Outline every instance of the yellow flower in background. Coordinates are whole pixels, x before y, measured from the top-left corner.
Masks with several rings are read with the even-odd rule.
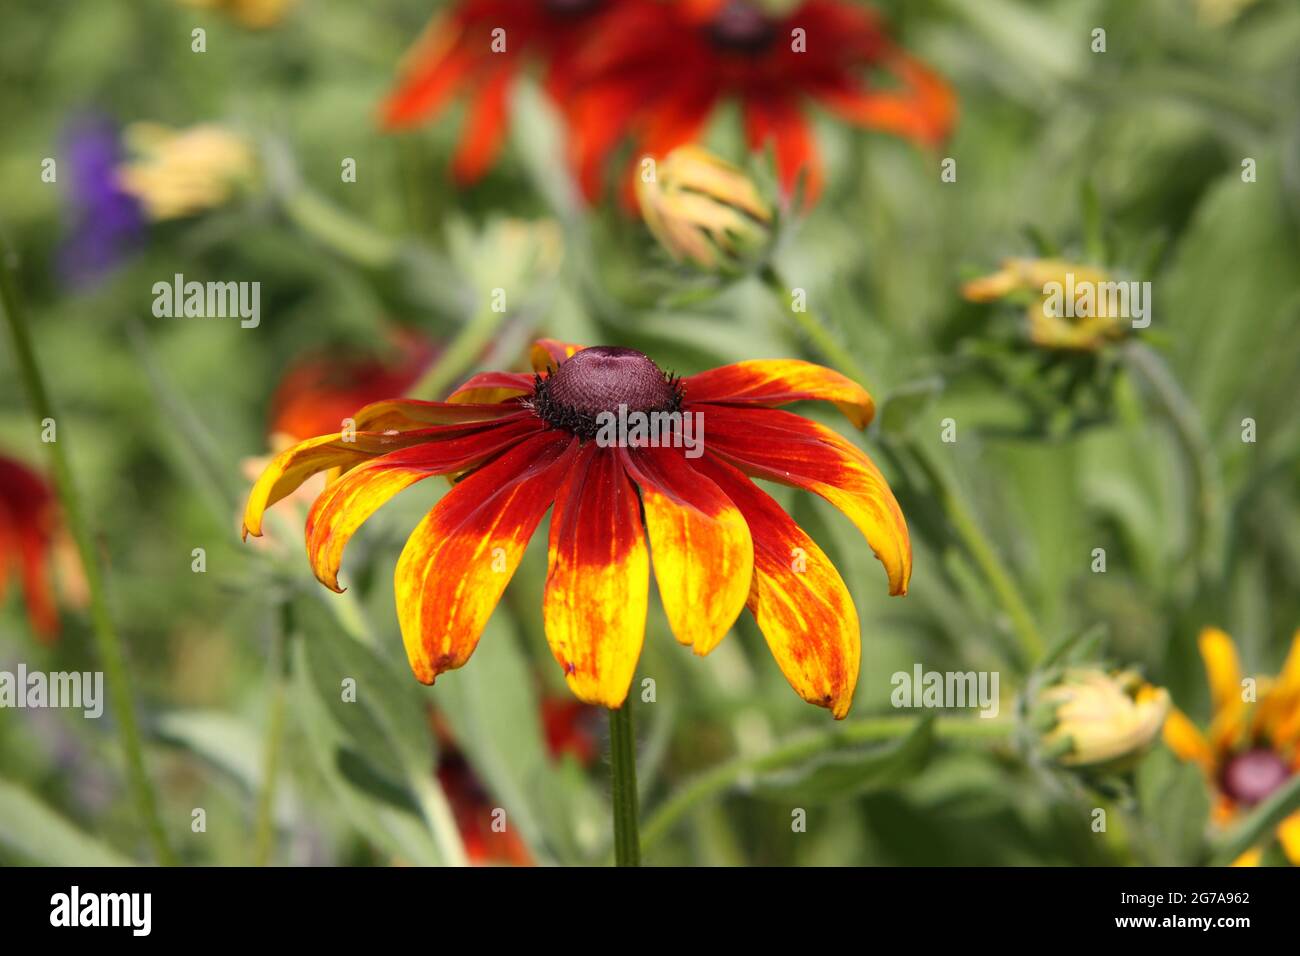
[[[278,25],[298,0],[181,0],[189,6],[218,10],[226,14],[243,26],[250,29],[264,29]]]
[[[1300,767],[1300,630],[1294,637],[1292,647],[1280,674],[1275,678],[1256,678],[1252,694],[1244,681],[1235,645],[1229,635],[1216,628],[1206,628],[1199,636],[1199,648],[1205,664],[1211,694],[1212,716],[1208,730],[1203,733],[1186,715],[1174,707],[1164,725],[1164,741],[1178,757],[1201,765],[1216,796],[1213,814],[1216,823],[1225,824],[1269,797],[1286,783]],[[1288,816],[1275,831],[1290,863],[1300,866],[1300,811]],[[1263,853],[1258,849],[1246,853],[1236,864],[1254,865]]]
[[[1208,25],[1218,27],[1225,26],[1234,20],[1246,9],[1255,4],[1258,0],[1193,0],[1197,9],[1197,16],[1200,21]]]
[[[1108,342],[1121,339],[1127,334],[1129,319],[1117,306],[1118,297],[1097,293],[1114,280],[1103,270],[1054,259],[1011,258],[1004,261],[999,272],[965,283],[962,288],[962,296],[970,302],[985,303],[1024,293],[1034,297],[1026,309],[1031,342],[1042,348],[1078,351],[1096,351]],[[1076,290],[1093,290],[1084,309],[1075,309]]]
[[[123,190],[139,199],[150,219],[157,221],[185,217],[220,206],[231,199],[240,185],[252,179],[257,168],[252,145],[243,137],[218,125],[204,124],[178,130],[160,124],[140,122],[130,125],[125,132],[125,140],[133,159],[118,168],[118,179]]]
[[[1068,767],[1119,769],[1144,753],[1159,735],[1169,709],[1168,693],[1143,681],[1132,670],[1114,674],[1098,669],[1068,669],[1061,679],[1041,693],[1038,702],[1053,709],[1056,723],[1042,741],[1048,750],[1062,750],[1056,761]]]
[[[641,212],[650,231],[677,263],[686,262],[704,269],[737,269],[759,258],[771,240],[772,211],[752,181],[740,169],[697,146],[687,145],[674,150],[658,162],[646,157],[636,176],[636,194]]]

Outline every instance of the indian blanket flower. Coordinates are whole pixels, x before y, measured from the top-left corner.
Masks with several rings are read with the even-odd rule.
[[[1159,736],[1169,708],[1168,693],[1143,681],[1133,672],[1109,673],[1097,668],[1070,668],[1057,681],[1040,693],[1036,702],[1052,710],[1055,724],[1042,740],[1046,749],[1057,753],[1056,760],[1063,765],[1075,768],[1121,769],[1146,752]]]
[[[59,270],[63,277],[78,286],[90,285],[112,271],[139,242],[144,231],[143,211],[138,200],[124,189],[117,172],[122,153],[117,131],[103,116],[91,115],[80,118],[70,126],[64,141],[64,169],[68,179],[67,236],[59,252]]]
[[[1164,726],[1164,741],[1179,758],[1196,763],[1203,769],[1215,797],[1213,820],[1223,825],[1268,798],[1300,770],[1300,631],[1295,636],[1288,656],[1277,678],[1256,678],[1253,696],[1247,693],[1237,652],[1230,635],[1212,626],[1203,630],[1198,640],[1209,683],[1212,711],[1209,727],[1204,733],[1180,710],[1172,710]],[[1300,865],[1300,810],[1283,819],[1275,831],[1285,855],[1293,865]],[[1247,852],[1235,864],[1254,865],[1263,854],[1258,848]]]
[[[912,568],[905,520],[885,479],[864,452],[831,429],[774,406],[805,400],[830,401],[861,429],[875,413],[867,391],[834,371],[797,360],[747,361],[676,379],[639,351],[615,347],[580,348],[543,339],[533,349],[534,374],[492,372],[475,375],[444,402],[385,400],[357,411],[355,435],[327,433],[279,454],[252,488],[245,514],[245,534],[260,535],[264,510],[321,470],[342,470],[313,505],[306,527],[307,553],[318,580],[335,591],[344,547],[363,522],[396,493],[433,474],[455,476],[455,483],[413,531],[396,565],[395,592],[400,628],[413,672],[425,684],[466,663],[535,530],[552,505],[543,619],[546,638],[572,692],[584,702],[618,708],[628,693],[644,637],[651,556],[667,620],[677,640],[703,655],[715,648],[747,605],[784,674],[799,695],[843,718],[850,708],[861,656],[858,616],[844,582],[820,547],[750,478],[761,478],[816,492],[855,523],[884,566],[892,595],[905,593]],[[677,441],[600,440],[605,416],[633,412],[677,422],[676,439],[683,436],[687,421],[704,422],[696,452]]]
[[[1030,341],[1039,348],[1082,352],[1098,351],[1107,343],[1123,339],[1131,325],[1116,306],[1118,301],[1105,293],[1112,283],[1110,276],[1100,269],[1055,259],[1010,258],[1003,262],[999,271],[963,284],[962,294],[968,301],[981,303],[1016,297],[1029,297],[1026,313]]]
[[[852,124],[887,132],[929,145],[946,138],[955,118],[954,96],[942,79],[891,41],[874,12],[844,0],[806,0],[779,14],[752,0],[682,0],[671,3],[640,2],[619,4],[598,24],[599,36],[579,52],[565,112],[572,129],[573,162],[586,196],[598,195],[606,161],[622,141],[631,140],[636,155],[662,156],[681,144],[697,140],[717,106],[737,100],[751,151],[774,146],[777,171],[784,193],[791,194],[803,174],[806,201],[815,201],[823,182],[822,165],[805,110],[813,102]],[[888,88],[877,87],[871,74],[885,74],[893,80]]]
[[[57,509],[53,489],[43,477],[24,464],[0,455],[0,601],[4,598],[10,578],[20,577],[30,625],[35,634],[44,641],[52,640],[58,633],[59,623],[51,572],[57,537]]]
[[[251,144],[237,133],[216,124],[202,124],[178,130],[160,124],[139,122],[126,128],[125,139],[132,157],[119,167],[119,180],[123,189],[141,202],[149,219],[159,221],[186,217],[221,206],[232,199],[240,186],[252,180],[256,172],[256,160]]]
[[[705,270],[737,270],[756,262],[771,242],[772,212],[753,183],[740,169],[699,147],[690,145],[676,148],[653,167],[653,175],[639,175],[635,183],[638,202],[647,227],[676,262],[687,262]]]
[[[389,129],[402,129],[433,119],[458,94],[470,92],[472,97],[466,128],[453,162],[453,173],[461,183],[470,183],[481,177],[499,153],[507,127],[508,97],[514,80],[527,63],[541,64],[544,87],[559,102],[571,86],[571,66],[576,51],[589,40],[592,25],[616,0],[459,0],[449,11],[435,17],[404,58],[401,79],[382,107],[382,123]]]

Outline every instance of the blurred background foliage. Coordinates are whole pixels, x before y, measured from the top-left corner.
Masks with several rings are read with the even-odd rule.
[[[269,395],[292,360],[314,350],[384,355],[394,323],[445,344],[470,324],[506,269],[537,275],[527,245],[505,239],[511,218],[549,223],[535,241],[563,245],[563,263],[482,342],[481,368],[516,368],[529,337],[637,346],[680,374],[753,357],[817,356],[756,280],[691,289],[618,203],[582,209],[568,180],[556,118],[532,82],[516,90],[507,155],[479,185],[456,190],[448,174],[459,114],[408,135],[381,134],[374,117],[401,55],[437,5],[424,0],[301,0],[275,29],[251,31],[221,13],[157,0],[9,3],[0,17],[0,222],[14,247],[40,356],[108,572],[112,606],[128,648],[166,827],[183,861],[207,864],[449,862],[460,851],[444,817],[449,783],[429,755],[464,762],[536,862],[600,862],[608,851],[607,783],[599,761],[549,753],[538,699],[566,694],[540,629],[546,553],[539,533],[470,664],[426,690],[409,677],[392,608],[391,568],[405,536],[442,490],[424,482],[374,518],[350,550],[342,599],[312,582],[287,509],[277,548],[253,550],[237,537],[246,458],[266,454]],[[1211,623],[1237,637],[1248,672],[1275,673],[1300,617],[1300,425],[1295,414],[1300,365],[1300,4],[1261,0],[1221,23],[1191,0],[881,0],[894,34],[954,84],[961,113],[955,136],[937,154],[818,118],[828,190],[806,220],[785,223],[776,263],[866,370],[883,414],[864,441],[898,492],[918,550],[910,596],[886,599],[878,567],[846,521],[811,496],[778,495],[842,569],[862,618],[863,660],[853,718],[887,714],[894,671],[1000,669],[1007,718],[1025,678],[1006,664],[1011,627],[957,543],[922,469],[898,439],[910,434],[955,481],[1020,587],[1049,645],[1084,632],[1104,640],[1097,655],[1138,668],[1202,723],[1209,701],[1194,638]],[[974,746],[932,737],[923,727],[904,740],[849,753],[847,774],[796,765],[794,781],[742,774],[722,799],[696,803],[648,854],[650,863],[1094,864],[1204,860],[1207,800],[1198,776],[1158,747],[1117,801],[1108,834],[1093,834],[1087,814],[1100,798],[1007,741]],[[156,227],[118,270],[88,288],[60,280],[56,254],[69,229],[66,188],[40,182],[40,165],[88,110],[117,122],[223,123],[251,137],[262,160],[259,182],[221,211]],[[656,679],[656,703],[636,704],[646,816],[694,775],[830,721],[791,694],[748,615],[707,660],[676,647],[654,598],[639,676]],[[144,861],[149,851],[124,792],[112,721],[53,710],[0,712],[0,862]],[[1013,255],[1084,261],[1154,285],[1152,326],[1141,338],[1169,376],[1120,349],[1090,356],[1048,356],[1025,345],[1020,307],[967,304],[959,286]],[[176,274],[262,282],[262,324],[153,318],[151,286]],[[12,595],[0,620],[0,669],[94,670],[94,649],[84,614],[66,610],[57,643],[36,644]],[[7,351],[0,354],[0,448],[35,464],[42,451]],[[738,160],[744,155],[736,114],[722,110],[708,131],[709,147]],[[265,740],[278,719],[287,735],[275,794],[265,796]],[[358,678],[358,706],[338,703],[339,674]],[[808,833],[791,833],[791,806],[809,809]],[[939,182],[941,157],[957,158],[957,182]],[[1093,27],[1107,29],[1107,52],[1089,52]],[[207,29],[207,52],[190,52],[193,27]],[[342,158],[356,159],[356,183],[340,181]],[[957,443],[939,442],[943,419],[956,421]],[[1090,571],[1095,547],[1107,549],[1106,574]],[[206,548],[207,573],[190,571],[195,547]],[[1257,161],[1258,182],[1241,181],[1244,157]],[[1257,422],[1257,442],[1242,442],[1243,418]],[[196,807],[206,809],[206,834],[190,829]]]

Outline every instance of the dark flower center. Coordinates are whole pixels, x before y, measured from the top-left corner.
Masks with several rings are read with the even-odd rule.
[[[680,382],[674,376],[666,374],[647,356],[635,349],[603,346],[581,350],[563,362],[546,376],[536,375],[534,394],[531,401],[534,411],[550,426],[569,430],[585,438],[594,437],[601,426],[598,417],[603,413],[617,414],[621,404],[630,412],[677,411],[680,407],[682,395]]]
[[[591,11],[601,4],[604,0],[541,0],[542,6],[547,13],[559,17],[575,17],[583,15]]]
[[[1261,802],[1284,784],[1290,775],[1288,767],[1279,754],[1267,749],[1255,749],[1233,756],[1222,769],[1221,782],[1223,791],[1235,801],[1248,806]]]
[[[756,54],[765,51],[777,36],[774,22],[750,0],[728,0],[705,28],[707,35],[715,46],[724,51],[748,54]]]

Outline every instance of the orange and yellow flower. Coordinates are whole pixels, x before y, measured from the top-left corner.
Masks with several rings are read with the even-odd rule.
[[[825,426],[775,407],[804,400],[831,401],[860,429],[874,416],[874,401],[862,387],[830,369],[795,360],[745,361],[676,380],[635,349],[585,348],[544,340],[533,347],[534,374],[492,372],[475,375],[443,403],[390,399],[356,412],[357,431],[312,437],[277,456],[252,489],[245,515],[245,534],[260,535],[264,510],[318,472],[338,467],[342,474],[315,500],[305,528],[309,559],[318,580],[336,591],[344,546],[365,520],[398,492],[433,474],[455,476],[457,481],[412,533],[397,563],[395,585],[399,622],[412,670],[424,684],[466,663],[534,532],[552,505],[543,622],[550,648],[577,698],[616,709],[627,698],[645,631],[651,557],[666,617],[678,641],[705,655],[719,643],[747,605],[786,678],[800,696],[841,718],[849,712],[859,667],[859,622],[849,591],[824,552],[751,478],[761,478],[812,491],[836,506],[858,527],[885,568],[891,594],[905,594],[911,571],[911,549],[905,519],[883,475],[862,450]],[[704,423],[702,452],[635,441],[613,446],[596,439],[595,422],[621,405],[634,412],[698,415]]]
[[[1229,635],[1216,628],[1206,628],[1199,636],[1199,648],[1205,664],[1211,694],[1212,716],[1208,731],[1202,732],[1184,713],[1174,708],[1163,726],[1165,743],[1182,759],[1201,765],[1216,796],[1212,818],[1222,825],[1269,797],[1300,769],[1300,631],[1294,636],[1292,648],[1277,678],[1256,678],[1253,695],[1247,693],[1235,645]],[[1291,814],[1278,826],[1276,834],[1289,861],[1300,866],[1300,812]],[[1256,848],[1237,861],[1237,865],[1258,863],[1262,851]]]

